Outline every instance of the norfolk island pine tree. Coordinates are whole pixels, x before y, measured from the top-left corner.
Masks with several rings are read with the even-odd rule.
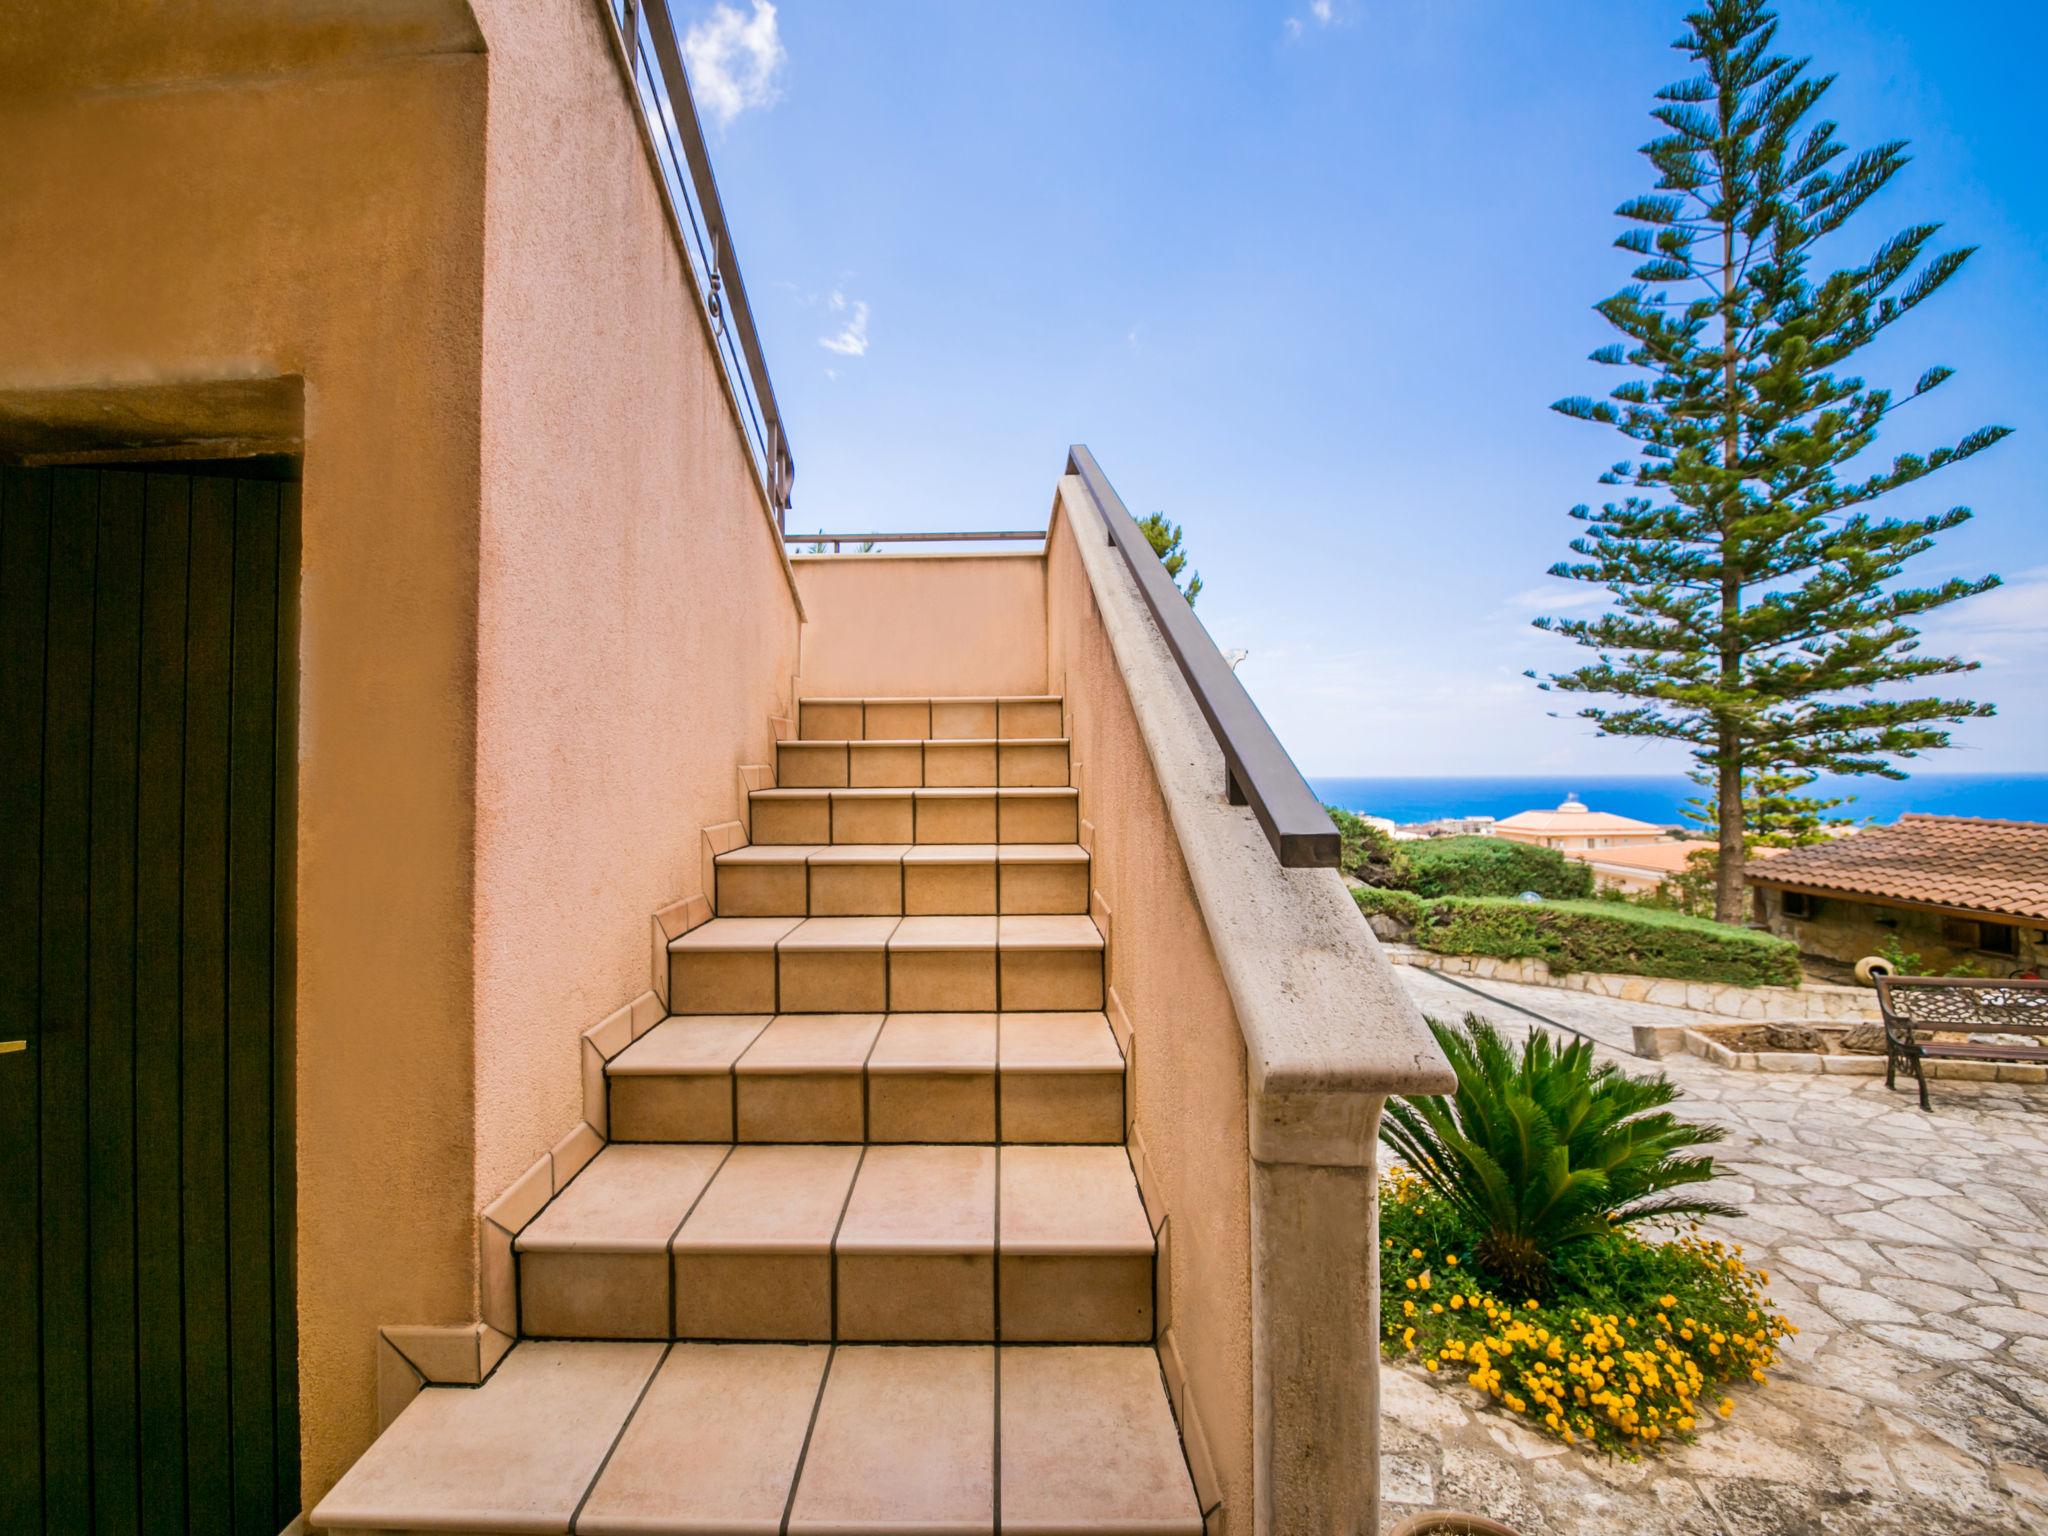
[[[1904,453],[1868,473],[1851,466],[1898,409],[1949,380],[1952,369],[1930,367],[1903,398],[1841,370],[1863,347],[1946,285],[1974,248],[1929,252],[1940,226],[1916,224],[1884,241],[1860,264],[1814,278],[1815,245],[1836,232],[1909,162],[1901,141],[1850,154],[1829,121],[1806,122],[1833,80],[1807,74],[1808,61],[1772,52],[1778,21],[1762,0],[1713,0],[1692,10],[1675,45],[1701,72],[1660,91],[1653,115],[1665,130],[1643,149],[1658,175],[1655,189],[1616,210],[1631,226],[1615,242],[1638,259],[1632,283],[1595,307],[1627,339],[1594,352],[1594,361],[1632,371],[1604,400],[1563,399],[1556,410],[1617,428],[1638,447],[1600,479],[1630,491],[1620,500],[1571,512],[1587,528],[1552,574],[1608,587],[1613,605],[1597,618],[1539,618],[1537,625],[1596,651],[1596,662],[1549,678],[1544,687],[1620,700],[1579,710],[1602,734],[1682,740],[1714,783],[1717,844],[1716,916],[1743,919],[1745,775],[1904,774],[1892,761],[1949,745],[1947,725],[1993,713],[1989,703],[1906,693],[1913,682],[1975,669],[1974,661],[1919,653],[1915,622],[1928,612],[1998,585],[1997,576],[1957,577],[1929,587],[1893,586],[1906,563],[1972,514],[1959,505],[1922,517],[1875,519],[1868,509],[1877,499],[1992,446],[2009,430],[1986,426],[1929,453]]]

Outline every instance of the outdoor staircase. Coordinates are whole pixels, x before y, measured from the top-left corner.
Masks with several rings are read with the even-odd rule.
[[[802,700],[796,738],[777,744],[776,786],[750,795],[751,843],[716,857],[713,917],[669,944],[669,1015],[604,1064],[610,1141],[516,1237],[519,1341],[480,1388],[426,1387],[312,1514],[326,1531],[1200,1533],[1203,1524],[1154,1348],[1155,1236],[1125,1146],[1125,1062],[1105,1014],[1105,942],[1095,923],[1059,697]]]

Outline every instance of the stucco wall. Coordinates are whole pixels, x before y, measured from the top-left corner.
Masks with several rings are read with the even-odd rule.
[[[1109,981],[1133,1031],[1130,1085],[1136,1141],[1142,1144],[1148,1197],[1163,1206],[1168,1227],[1162,1256],[1170,1307],[1161,1320],[1185,1369],[1187,1389],[1226,1499],[1229,1530],[1252,1529],[1250,1200],[1246,1059],[1241,1030],[1118,664],[1065,517],[1055,517],[1045,560],[1049,687],[1065,694],[1082,818],[1092,824],[1094,885],[1109,913]]]
[[[374,1433],[373,1329],[382,1321],[473,1315],[472,1165],[469,1151],[471,820],[485,70],[479,54],[368,60],[290,79],[253,79],[219,59],[232,78],[138,84],[133,57],[123,93],[5,95],[0,132],[0,389],[33,391],[83,385],[148,384],[173,403],[179,380],[304,375],[297,978],[300,1366],[306,1498],[316,1498]]]
[[[797,656],[797,611],[784,560],[727,400],[689,274],[674,243],[597,4],[542,0],[484,0],[476,6],[489,48],[477,769],[476,1191],[488,1201],[581,1118],[578,1033],[648,987],[648,914],[698,889],[699,828],[738,816],[737,764],[772,760],[770,718],[783,710]]]
[[[1803,952],[1849,963],[1881,952],[1893,940],[1908,954],[1917,954],[1923,966],[1936,974],[1967,965],[1983,976],[2002,977],[2048,966],[2048,943],[2043,942],[2040,928],[2017,924],[2017,957],[1993,955],[1949,943],[1943,936],[1941,915],[1927,911],[1879,906],[1843,897],[1813,896],[1818,909],[1815,918],[1794,919],[1784,916],[1782,891],[1758,887],[1764,906],[1765,925],[1773,934],[1793,940]]]
[[[1034,694],[1046,691],[1046,561],[1035,552],[982,554],[797,556],[794,564],[807,618],[802,652],[802,686],[806,695],[832,697]]]

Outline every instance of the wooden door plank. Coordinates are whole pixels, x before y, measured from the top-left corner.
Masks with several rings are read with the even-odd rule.
[[[271,1166],[273,982],[276,598],[278,487],[274,482],[236,482],[230,753],[227,933],[228,1031],[228,1272],[232,1354],[230,1370],[235,1530],[274,1531],[276,1520]]]
[[[0,898],[0,1037],[28,1039],[25,1050],[0,1055],[0,1317],[8,1320],[8,1346],[0,1349],[0,1531],[42,1531],[40,1219],[38,1164],[38,1074],[42,1052],[34,1039],[40,986],[43,726],[51,477],[47,471],[0,468],[0,744]]]
[[[278,521],[276,656],[276,844],[273,919],[273,1225],[272,1294],[276,1344],[274,1358],[278,1524],[300,1511],[301,1495],[296,1262],[296,872],[300,528],[300,487],[289,483],[280,487]]]
[[[95,1528],[109,1536],[129,1536],[140,1521],[136,1338],[134,1074],[135,830],[142,545],[142,476],[108,470],[101,475],[94,608],[90,836],[88,1107],[93,1461]]]
[[[185,1531],[185,1435],[181,1185],[181,1059],[180,1016],[184,697],[189,476],[151,474],[146,484],[137,781],[135,1051],[137,1329],[142,1532],[171,1533]]]
[[[43,1463],[46,1531],[77,1532],[92,1529],[90,1330],[87,1097],[89,978],[88,927],[94,594],[98,474],[87,470],[52,471],[49,605],[45,665],[41,893],[42,920],[38,1040],[41,1114],[40,1171],[43,1352]]]
[[[233,1527],[226,1210],[226,939],[231,627],[234,556],[233,482],[204,478],[193,480],[190,492],[183,795],[181,1081],[181,1221],[184,1239],[185,1420],[188,1519],[192,1531],[230,1531]]]

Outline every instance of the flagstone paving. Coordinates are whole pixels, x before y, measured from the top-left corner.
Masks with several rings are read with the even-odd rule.
[[[1431,972],[1402,967],[1401,976],[1426,1012],[1443,1019],[1476,1012],[1511,1030],[1536,1025],[1528,1010],[1596,1040],[1600,1056],[1639,1072],[1663,1070],[1686,1090],[1685,1113],[1727,1126],[1714,1191],[1745,1214],[1707,1225],[1769,1273],[1776,1306],[1800,1327],[1766,1388],[1736,1389],[1733,1418],[1712,1424],[1695,1444],[1632,1463],[1590,1454],[1535,1434],[1467,1389],[1391,1363],[1382,1371],[1385,1528],[1424,1508],[1460,1508],[1493,1516],[1528,1536],[1866,1536],[2010,1536],[2048,1530],[2048,1088],[1942,1080],[1930,1115],[1877,1078],[1739,1072],[1688,1055],[1651,1064],[1629,1054],[1633,1022],[1700,1022],[1686,1012],[1506,982],[1459,985]]]

